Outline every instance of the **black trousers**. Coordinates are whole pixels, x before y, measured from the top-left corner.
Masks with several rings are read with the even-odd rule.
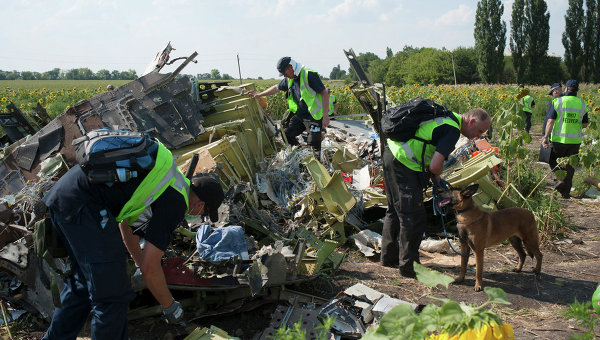
[[[526,123],[525,130],[528,134],[531,128],[532,123],[531,122],[532,113],[531,112],[523,111],[524,116],[525,114]],[[543,131],[542,133],[544,133]]]
[[[296,137],[306,130],[309,130],[309,135],[308,139],[307,144],[312,147],[315,151],[320,152],[321,148],[321,132],[322,122],[321,120],[317,121],[313,120],[303,119],[298,116],[294,114],[293,115],[284,131],[288,142],[291,145],[300,145]],[[310,132],[311,124],[319,128],[319,132]]]
[[[549,164],[552,169],[559,170],[566,170],[566,177],[562,181],[557,187],[557,189],[561,194],[565,195],[570,193],[572,186],[572,181],[574,176],[575,170],[568,162],[566,166],[555,169],[558,163],[557,158],[563,157],[567,157],[573,155],[578,154],[580,146],[580,144],[568,144],[556,143],[552,143],[552,148],[549,161]]]
[[[382,236],[381,264],[388,266],[399,265],[400,271],[412,271],[414,262],[419,262],[419,248],[426,225],[426,213],[423,201],[423,190],[426,184],[424,173],[411,170],[398,161],[386,146],[384,153],[384,174],[388,206],[384,221]]]

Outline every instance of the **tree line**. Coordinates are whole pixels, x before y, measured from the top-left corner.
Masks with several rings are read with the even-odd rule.
[[[361,65],[369,74],[374,82],[385,82],[390,85],[400,85],[408,83],[433,84],[464,83],[514,83],[547,84],[573,78],[588,82],[600,82],[600,0],[578,0],[569,0],[569,7],[564,17],[565,29],[561,40],[565,50],[564,58],[548,55],[550,19],[546,0],[513,0],[511,17],[509,44],[510,55],[506,57],[507,25],[502,19],[504,7],[501,0],[479,0],[475,15],[474,35],[475,47],[460,47],[453,50],[406,46],[395,54],[388,46],[384,60],[371,52],[360,53],[357,59]],[[352,69],[346,71],[338,65],[331,70],[330,79],[357,79]]]
[[[138,78],[136,71],[132,69],[125,71],[121,71],[115,70],[111,71],[104,69],[102,69],[95,73],[88,68],[78,68],[66,70],[62,70],[59,68],[55,68],[46,72],[22,71],[6,71],[0,70],[0,80],[132,80]]]

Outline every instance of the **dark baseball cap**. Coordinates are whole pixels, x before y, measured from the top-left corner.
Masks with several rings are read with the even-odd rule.
[[[566,86],[567,88],[571,88],[575,90],[579,89],[578,88],[578,81],[574,79],[571,79],[566,82]]]
[[[277,63],[277,69],[280,73],[280,76],[283,76],[286,68],[289,64],[291,59],[291,57],[281,57]]]
[[[519,84],[518,87],[519,88],[524,88],[524,85],[523,84]]]
[[[553,91],[557,89],[561,88],[561,84],[559,83],[553,83],[551,86],[551,88],[548,94],[548,95],[552,95]]]
[[[211,177],[198,175],[192,178],[190,187],[201,201],[205,202],[205,212],[210,218],[212,222],[217,222],[219,218],[218,209],[224,198],[224,193],[218,181]]]

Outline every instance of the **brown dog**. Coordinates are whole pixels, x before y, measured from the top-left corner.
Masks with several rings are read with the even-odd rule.
[[[528,210],[517,207],[503,209],[490,213],[482,211],[475,203],[472,198],[478,188],[478,183],[461,190],[455,189],[442,196],[449,198],[453,208],[456,212],[462,254],[469,254],[471,248],[475,254],[476,264],[476,276],[475,291],[482,291],[483,258],[484,249],[508,239],[513,247],[517,251],[519,258],[518,266],[513,271],[520,272],[526,258],[526,254],[523,248],[524,245],[528,255],[536,258],[537,262],[533,273],[540,273],[543,256],[539,249],[539,242],[537,226],[534,215]],[[468,260],[468,256],[461,256],[461,270],[456,282],[462,281],[465,276]]]

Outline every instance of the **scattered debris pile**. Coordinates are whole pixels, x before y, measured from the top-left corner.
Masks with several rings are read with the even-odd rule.
[[[34,253],[32,235],[35,222],[43,216],[45,209],[40,199],[60,176],[76,163],[73,141],[95,128],[117,126],[135,131],[145,131],[170,149],[179,167],[185,172],[196,154],[199,161],[193,173],[207,173],[218,179],[227,194],[219,212],[219,222],[211,226],[201,218],[184,221],[177,230],[163,260],[163,268],[169,286],[192,319],[238,310],[250,299],[262,296],[284,301],[292,299],[291,306],[281,306],[276,313],[283,315],[265,331],[265,336],[303,314],[302,320],[317,325],[319,318],[336,317],[331,332],[345,337],[360,338],[366,327],[399,301],[360,285],[351,288],[331,301],[298,301],[299,294],[291,295],[285,285],[310,279],[320,272],[332,272],[343,262],[344,255],[336,250],[351,236],[366,256],[374,256],[379,252],[381,226],[386,204],[381,163],[380,136],[364,121],[332,121],[323,142],[321,155],[316,155],[307,147],[285,147],[278,136],[277,125],[265,111],[264,104],[247,96],[247,90],[254,90],[254,85],[230,86],[225,82],[200,83],[179,73],[197,54],[191,54],[173,73],[159,74],[168,59],[169,45],[148,73],[116,90],[97,95],[74,105],[36,132],[18,140],[3,149],[0,165],[0,268],[9,276],[1,276],[2,298],[10,303],[49,319],[53,312],[49,267]],[[502,161],[494,152],[483,152],[468,160],[468,155],[476,147],[486,146],[468,144],[460,149],[448,180],[454,185],[478,182],[484,193],[478,196],[480,205],[494,209],[497,199],[506,206],[513,204],[486,175]],[[384,107],[385,89],[363,80],[361,87],[353,87],[353,91],[373,121],[377,123]],[[161,314],[160,308],[144,289],[144,282],[138,269],[131,278],[139,297],[132,302],[129,316],[132,320]],[[200,336],[212,330],[197,330]]]

